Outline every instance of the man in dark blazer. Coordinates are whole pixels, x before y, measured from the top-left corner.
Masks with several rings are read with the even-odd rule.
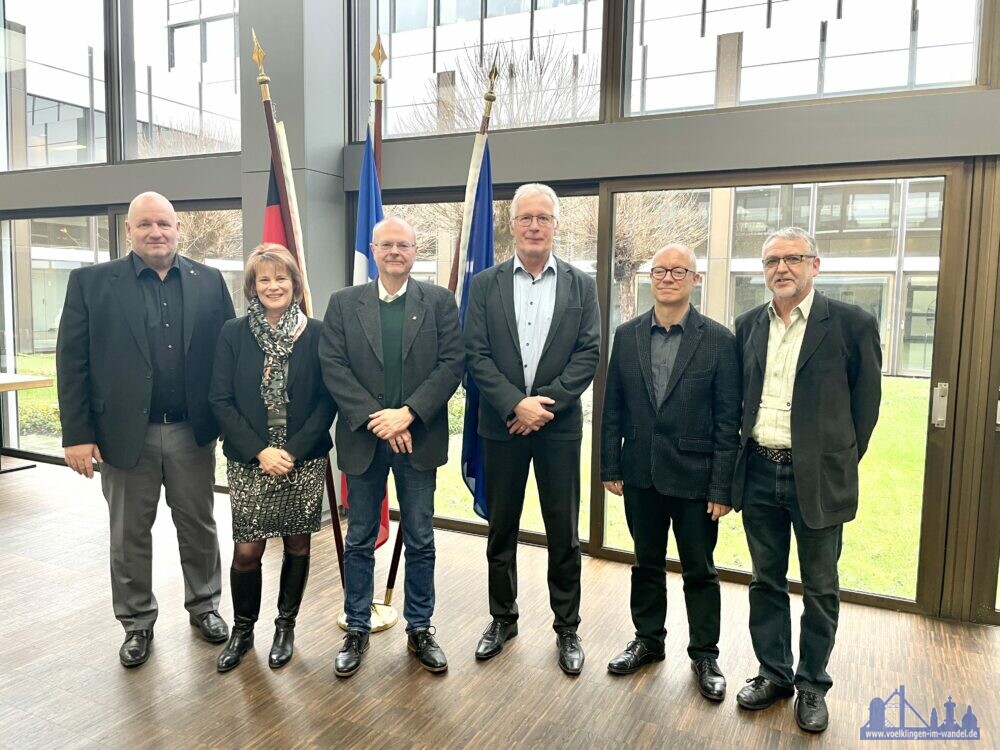
[[[726,682],[717,662],[720,627],[720,587],[713,556],[718,536],[718,519],[730,511],[731,480],[738,442],[741,393],[734,335],[727,328],[701,315],[690,303],[691,294],[700,277],[694,253],[685,245],[671,244],[654,254],[650,271],[654,308],[617,327],[605,387],[601,435],[601,478],[607,491],[624,498],[625,516],[636,548],[631,583],[631,609],[636,637],[607,666],[613,674],[631,674],[650,662],[663,660],[667,601],[665,562],[668,532],[672,524],[682,566],[689,632],[688,654],[703,697],[720,702],[725,696]]]
[[[335,665],[336,676],[347,677],[356,672],[368,647],[374,583],[374,550],[387,476],[392,469],[399,502],[405,552],[404,616],[407,621],[408,647],[424,668],[436,673],[447,670],[446,656],[435,640],[431,620],[435,604],[433,515],[437,467],[446,463],[448,448],[447,403],[461,381],[465,362],[454,296],[445,289],[409,277],[417,253],[414,229],[402,219],[389,216],[375,226],[371,246],[379,275],[376,281],[339,290],[330,299],[319,349],[324,379],[339,408],[336,437],[338,467],[346,474],[350,500],[345,548],[345,609],[348,631]]]
[[[74,471],[91,478],[94,460],[101,464],[102,488],[110,509],[111,570],[114,611],[127,634],[119,655],[123,666],[137,666],[147,660],[158,610],[152,590],[152,528],[162,486],[177,530],[185,588],[185,606],[192,622],[209,642],[226,641],[229,630],[217,612],[221,593],[220,555],[213,509],[215,446],[219,430],[207,400],[216,342],[223,323],[235,315],[230,293],[219,271],[178,255],[177,248],[180,225],[171,203],[157,193],[142,193],[131,202],[125,228],[133,250],[126,258],[74,270],[70,275],[57,341],[58,395],[66,462]]]
[[[484,438],[485,477],[488,520],[489,607],[492,619],[475,652],[478,659],[492,659],[518,631],[516,546],[529,466],[533,463],[548,546],[548,582],[561,669],[569,675],[580,673],[585,657],[578,637],[581,557],[577,528],[580,498],[580,452],[583,419],[580,398],[594,377],[599,355],[600,325],[595,281],[585,273],[553,255],[552,248],[559,217],[558,197],[547,185],[527,184],[517,189],[510,207],[510,223],[515,242],[515,257],[476,275],[471,286],[465,329],[467,368],[480,390],[479,434]]]
[[[733,507],[741,511],[754,571],[750,587],[750,632],[760,671],[736,697],[743,709],[760,710],[797,691],[794,714],[800,729],[819,733],[827,727],[829,716],[824,696],[833,684],[827,668],[834,643],[839,613],[839,581],[837,567],[842,547],[843,524],[855,518],[858,505],[858,462],[865,454],[878,417],[881,391],[881,352],[877,320],[857,306],[828,299],[812,288],[820,263],[814,238],[796,226],[770,234],[761,248],[764,278],[773,300],[738,317],[736,335],[743,373],[743,414],[741,439],[732,489]],[[797,667],[793,675],[787,570],[791,530],[796,536],[804,594]]]

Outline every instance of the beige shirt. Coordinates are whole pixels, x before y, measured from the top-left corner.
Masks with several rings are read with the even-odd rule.
[[[381,279],[377,279],[377,284],[379,295],[379,299],[384,302],[390,302],[396,299],[406,293],[408,284],[408,277],[399,290],[395,293],[389,293],[382,283]]]
[[[759,444],[766,447],[784,449],[792,447],[791,426],[792,399],[798,359],[815,293],[814,288],[790,313],[788,327],[774,308],[773,301],[768,304],[767,310],[770,321],[766,362],[760,406],[752,432],[752,438]]]

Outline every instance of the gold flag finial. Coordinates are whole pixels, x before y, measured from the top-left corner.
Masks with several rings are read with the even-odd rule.
[[[373,80],[377,87],[385,83],[385,79],[381,71],[382,66],[388,57],[382,44],[380,33],[376,34],[376,41],[371,53],[371,56],[375,62],[376,66],[376,73]]]
[[[492,66],[488,74],[489,84],[488,89],[484,95],[484,99],[486,103],[484,118],[487,123],[491,116],[493,104],[496,100],[495,89],[495,83],[499,75],[498,64],[499,49],[497,49]]]
[[[257,82],[261,87],[262,97],[264,101],[268,101],[270,97],[268,83],[269,85],[270,79],[264,71],[264,59],[266,55],[253,28],[251,29],[253,44],[253,49],[252,58],[258,68]]]

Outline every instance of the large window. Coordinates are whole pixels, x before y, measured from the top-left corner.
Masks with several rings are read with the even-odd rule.
[[[385,206],[386,213],[401,216],[415,227],[419,252],[412,273],[415,278],[447,286],[453,253],[462,218],[462,203],[444,203],[398,204]],[[449,462],[438,470],[435,514],[439,516],[484,523],[472,510],[472,498],[461,477],[460,464],[465,398],[461,386],[449,402]],[[592,196],[560,198],[560,225],[555,242],[555,255],[592,274],[596,274],[597,198]],[[579,527],[581,539],[589,536],[590,511],[589,492],[591,472],[592,392],[592,387],[582,397],[584,424],[581,451],[581,480],[582,496]],[[510,200],[494,200],[495,262],[500,263],[512,257],[514,246],[508,222]],[[521,526],[524,530],[545,533],[533,473],[528,477]]]
[[[93,163],[106,160],[104,54],[104,9],[102,0],[1,0],[0,9],[0,171]]]
[[[976,80],[980,15],[980,0],[896,0],[824,2],[805,0],[630,0],[625,113],[633,115],[784,100],[818,98],[863,93],[973,84]]]
[[[122,67],[124,158],[129,159],[234,151],[240,150],[240,119],[238,25],[238,0],[167,0],[158,3],[120,0],[122,23],[132,22],[130,28],[123,28]]]
[[[73,269],[109,260],[108,219],[105,215],[20,220],[0,222],[0,264],[3,280],[3,307],[0,314],[4,322],[4,352],[8,352],[0,367],[5,372],[40,375],[55,378],[55,354],[56,336],[70,273]],[[61,434],[56,388],[52,387],[27,390],[14,394],[4,394],[5,446],[47,454],[62,455]]]
[[[814,282],[818,294],[862,307],[878,320],[884,363],[882,414],[860,472],[862,502],[857,521],[848,525],[840,579],[845,588],[915,599],[920,532],[919,498],[923,496],[929,384],[936,308],[944,179],[934,178],[791,184],[679,191],[614,192],[611,325],[649,309],[653,300],[635,292],[646,262],[659,247],[671,242],[682,241],[696,249],[700,269],[708,270],[693,301],[705,315],[730,325],[737,316],[769,300],[760,266],[761,246],[768,232],[795,223],[816,233],[821,255],[821,272]],[[750,558],[738,515],[722,518],[716,560],[720,567],[750,570]],[[632,550],[621,498],[605,494],[605,547]],[[790,575],[797,576],[797,559],[793,552]],[[881,564],[870,564],[875,549]],[[677,558],[673,542],[668,553]]]
[[[389,59],[382,71],[387,79],[385,94],[385,137],[469,131],[479,128],[490,67],[496,59],[500,73],[496,86],[496,98],[491,127],[497,129],[597,119],[599,111],[603,3],[598,0],[531,2],[524,0],[489,0],[484,18],[481,3],[460,0],[371,0],[360,3],[358,71],[357,131],[363,133],[373,95],[374,62],[367,56],[377,29],[381,29]]]

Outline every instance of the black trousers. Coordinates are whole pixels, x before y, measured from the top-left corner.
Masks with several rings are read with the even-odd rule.
[[[538,432],[525,436],[516,436],[507,441],[484,439],[485,477],[489,527],[487,547],[490,612],[493,618],[512,621],[518,618],[516,552],[519,527],[529,467],[533,462],[548,550],[548,585],[555,631],[576,631],[579,624],[581,554],[578,533],[580,494],[580,440],[546,440]]]
[[[834,644],[839,615],[839,588],[838,563],[842,548],[842,524],[815,530],[807,526],[801,516],[791,464],[777,464],[752,453],[748,457],[747,478],[742,512],[744,527],[753,565],[753,578],[749,587],[750,614],[749,627],[754,650],[760,666],[758,673],[782,686],[810,689],[824,695],[833,684],[826,670]],[[800,623],[798,668],[792,673],[791,627],[787,572],[792,530],[796,538],[803,588],[803,612]]]
[[[669,529],[672,521],[682,568],[683,587],[689,629],[688,654],[692,660],[707,657],[718,657],[721,601],[719,579],[714,563],[713,555],[718,536],[718,525],[706,511],[707,501],[672,497],[661,494],[654,488],[645,489],[624,485],[624,504],[627,523],[635,545],[635,563],[632,567],[630,604],[636,637],[652,650],[663,652],[666,633],[665,620],[667,611],[666,556]]]

